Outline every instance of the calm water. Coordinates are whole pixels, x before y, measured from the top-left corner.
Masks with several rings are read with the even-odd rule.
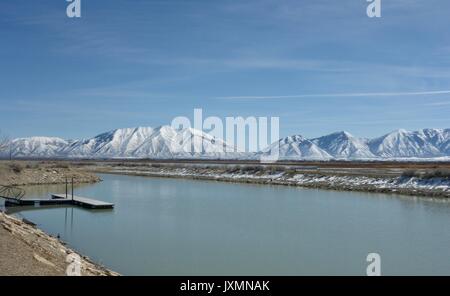
[[[437,274],[450,275],[450,202],[445,202],[384,195],[300,189],[291,187],[236,184],[188,180],[102,175],[104,182],[76,188],[76,194],[113,202],[117,205],[113,211],[90,211],[78,208],[42,208],[22,211],[17,214],[33,221],[48,233],[57,234],[73,248],[112,269],[126,275],[339,275],[343,274],[364,275],[367,264],[365,260],[368,253],[377,251],[381,256],[382,274]],[[28,188],[28,195],[34,197],[48,196],[48,192],[64,192],[64,186],[40,186]]]

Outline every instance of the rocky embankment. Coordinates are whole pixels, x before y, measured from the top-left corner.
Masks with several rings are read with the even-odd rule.
[[[57,239],[48,235],[34,226],[0,212],[0,276],[9,275],[66,275],[66,271],[69,265],[68,259],[75,257],[80,258],[79,262],[81,276],[114,276],[118,274],[94,263],[87,258],[79,254],[67,247]]]
[[[184,166],[185,167],[143,165],[139,166],[114,165],[95,167],[94,171],[101,172],[143,176],[166,177],[186,178],[232,182],[284,185],[335,190],[387,193],[432,197],[450,197],[450,179],[447,173],[438,172],[410,173],[391,173],[381,174],[378,170],[376,174],[368,170],[363,173],[355,173],[355,170],[304,170],[300,169],[296,170],[272,167],[268,168],[251,166],[231,167],[206,167]]]

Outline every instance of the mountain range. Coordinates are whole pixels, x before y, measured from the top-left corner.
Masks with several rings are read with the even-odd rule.
[[[374,139],[358,138],[345,131],[339,132],[316,138],[308,139],[300,135],[289,136],[281,139],[260,152],[252,153],[224,153],[224,151],[233,151],[233,147],[222,140],[215,138],[204,132],[190,128],[177,130],[169,126],[161,126],[157,128],[144,127],[119,129],[104,133],[89,139],[77,140],[65,140],[60,138],[44,137],[19,138],[11,141],[11,150],[1,152],[1,157],[9,157],[10,151],[13,158],[152,158],[156,159],[205,158],[211,159],[223,158],[234,159],[241,158],[250,159],[269,154],[277,149],[280,159],[297,160],[319,160],[342,159],[348,160],[367,159],[403,159],[450,158],[450,129],[425,129],[417,131],[408,131],[400,129]]]

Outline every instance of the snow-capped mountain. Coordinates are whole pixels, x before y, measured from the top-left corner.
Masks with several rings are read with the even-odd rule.
[[[146,127],[119,129],[101,134],[93,138],[74,142],[65,149],[62,154],[67,157],[109,158],[129,157],[136,158],[173,158],[198,157],[220,157],[227,146],[224,141],[214,138],[206,133],[189,128],[177,130],[169,126],[162,126],[154,129]]]
[[[441,151],[441,146],[449,139],[448,132],[445,136],[444,130],[430,129],[426,129],[412,132],[401,129],[369,141],[369,146],[372,153],[379,157],[386,158],[398,158],[413,157],[424,158],[445,156],[444,151]]]
[[[311,141],[299,135],[291,136],[279,140],[279,141],[272,144],[260,153],[264,156],[270,154],[274,155],[278,152],[278,158],[287,160],[290,159],[301,159],[322,160],[331,159],[332,156],[323,150]]]
[[[347,132],[344,131],[340,132],[332,133],[332,134],[310,140],[315,144],[322,149],[335,158],[342,159],[355,159],[370,158],[374,158],[375,156],[370,150],[366,139],[360,139],[353,136]]]
[[[20,138],[12,140],[11,145],[11,153],[13,157],[57,157],[61,152],[69,143],[68,141],[59,138],[53,137],[33,137],[29,138]],[[8,154],[9,156],[9,151],[4,151],[3,153],[4,155]]]
[[[279,159],[309,159],[313,160],[340,159],[346,159],[350,160],[361,159],[380,159],[425,158],[450,157],[450,129],[425,129],[417,131],[398,130],[372,140],[354,137],[349,132],[337,132],[324,136],[308,140],[300,136],[293,136],[284,138],[273,144],[269,148],[262,152],[262,154],[268,154],[268,152],[273,151],[279,146]]]
[[[148,157],[150,156],[158,158],[179,158],[202,157],[219,157],[224,153],[226,148],[231,149],[225,142],[220,139],[216,139],[210,135],[201,131],[190,128],[180,130],[176,130],[169,126],[163,126],[154,130],[151,135],[134,150],[129,156],[134,157]]]
[[[129,128],[119,129],[97,135],[94,138],[76,141],[64,149],[63,154],[70,157],[101,157],[105,158],[112,157],[126,157],[131,155],[145,140],[151,136],[153,129],[149,127],[140,127],[136,128]]]
[[[398,130],[374,139],[367,139],[357,138],[346,132],[338,132],[318,138],[308,139],[298,135],[281,139],[259,153],[235,153],[232,146],[201,131],[190,128],[182,129],[175,129],[169,126],[162,126],[157,128],[145,127],[119,129],[104,133],[89,139],[81,140],[66,140],[58,138],[44,137],[18,138],[10,142],[12,156],[18,158],[51,158],[55,157],[80,158],[151,158],[160,159],[183,158],[217,158],[240,159],[257,159],[261,157],[271,158],[276,154],[280,159],[299,160],[358,159],[439,158],[450,159],[450,129],[425,129],[417,131]],[[9,147],[0,153],[0,157],[9,157]]]
[[[426,137],[428,141],[438,148],[443,155],[450,155],[450,129],[423,129],[424,130],[418,132],[421,132]]]

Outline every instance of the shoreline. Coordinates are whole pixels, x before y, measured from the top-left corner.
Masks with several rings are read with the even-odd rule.
[[[95,263],[87,257],[80,254],[67,246],[57,238],[51,236],[35,226],[31,225],[29,221],[25,222],[24,221],[0,211],[0,240],[1,244],[0,261],[0,276],[10,275],[33,276],[40,276],[44,275],[57,276],[62,276],[66,275],[66,270],[70,263],[68,256],[72,257],[77,256],[80,260],[80,271],[82,276],[119,276],[119,274]]]
[[[100,168],[96,167],[86,168],[91,172],[96,173],[117,174],[135,176],[190,179],[195,180],[202,180],[237,183],[245,183],[269,185],[294,186],[313,189],[335,190],[342,191],[354,191],[372,193],[379,193],[434,198],[450,198],[450,179],[446,178],[422,178],[413,176],[393,175],[370,175],[342,173],[320,173],[308,171],[269,171],[269,172],[246,169],[239,171],[235,169],[211,168],[185,167],[181,168],[173,167],[163,167],[157,168],[149,167],[141,168],[121,166],[122,167],[112,166]]]
[[[94,262],[87,257],[66,246],[65,243],[41,230],[31,221],[20,219],[0,209],[0,276],[39,276],[43,275],[58,276],[66,276],[66,270],[70,263],[68,256],[79,258],[81,276],[118,276],[119,274],[104,267]],[[74,184],[91,184],[102,181],[99,177],[82,169],[67,164],[47,161],[43,162],[32,162],[2,161],[0,165],[0,184],[6,186],[30,186],[41,185],[64,184],[67,179],[74,177]]]

